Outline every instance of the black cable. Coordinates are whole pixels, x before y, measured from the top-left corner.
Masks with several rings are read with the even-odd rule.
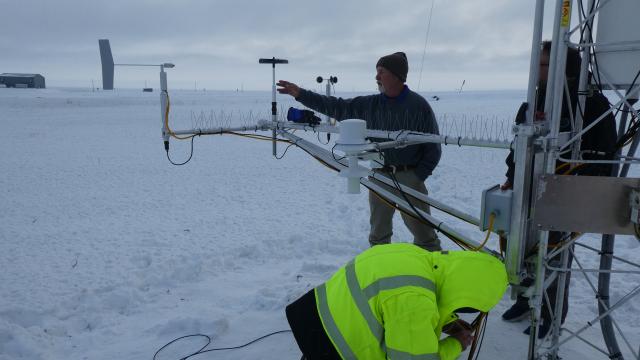
[[[477,348],[474,349],[475,359],[477,360],[483,343],[487,322],[488,320],[487,319],[489,314],[488,313],[482,318],[481,323],[478,327],[476,335],[476,339],[480,336],[480,340],[478,344]],[[473,354],[470,354],[470,355],[469,359],[473,359]]]
[[[285,156],[288,149],[294,145],[298,146],[297,145],[297,141],[293,142],[289,141],[291,140],[285,140],[291,144],[285,148],[285,149],[282,155],[279,157],[276,155],[273,156],[278,160],[282,159]],[[295,133],[296,130],[295,130],[291,132],[293,133],[291,134]]]
[[[193,337],[201,337],[206,338],[207,342],[205,345],[195,352],[185,357],[180,358],[180,360],[182,360],[187,359],[187,358],[198,354],[208,346],[211,342],[211,337],[207,335],[201,334],[193,334],[191,335],[186,335],[175,339],[166,344],[156,351],[153,357],[153,360],[156,360],[158,354],[171,345],[183,339]]]
[[[604,92],[603,91],[602,83],[600,78],[599,67],[595,47],[591,46],[590,45],[588,53],[588,61],[592,68],[591,75],[592,73],[594,82],[600,93]],[[590,35],[587,41],[594,44],[593,35],[593,30],[591,25],[587,21],[585,24],[585,30],[587,27],[590,31]],[[614,116],[615,118],[621,112],[629,112],[625,110],[622,110],[622,104],[617,107]],[[599,0],[593,4],[589,11],[591,13],[594,9],[599,7]],[[585,15],[584,10],[581,5],[581,10],[583,11],[583,15],[586,19],[586,13]],[[611,108],[614,105],[607,100]],[[634,79],[631,88],[634,86],[636,80]],[[640,75],[640,70],[637,74]]]
[[[211,349],[203,350],[210,345],[212,340],[210,336],[202,334],[195,334],[183,336],[175,339],[166,344],[156,351],[153,357],[153,360],[157,360],[157,355],[165,349],[171,345],[181,340],[192,337],[201,337],[206,338],[207,342],[204,346],[197,351],[188,355],[184,357],[179,358],[179,360],[186,360],[197,355],[203,354],[209,352],[227,350],[233,350],[243,348],[271,336],[284,333],[288,333],[293,332],[290,330],[280,330],[267,334],[255,339],[248,342],[242,345],[230,347],[215,348]]]
[[[422,216],[411,202],[406,195],[406,194],[401,188],[401,186],[394,173],[393,172],[389,172],[389,174],[393,182],[395,187],[401,195],[406,202],[408,203],[411,208],[422,221],[435,227],[435,224],[428,220]],[[440,230],[439,227],[437,230],[441,231]]]
[[[406,194],[401,188],[394,174],[390,173],[391,180],[394,182],[394,185],[397,190],[403,197],[413,210],[416,215],[407,212],[402,210],[398,205],[391,202],[387,200],[380,194],[374,190],[370,188],[365,185],[368,189],[374,193],[393,207],[397,209],[401,212],[406,214],[432,227],[436,230],[443,234],[462,249],[465,250],[466,248],[462,245],[459,242],[454,236],[440,229],[439,225],[437,226],[420,215],[416,209],[406,196]],[[380,151],[380,155],[384,163],[384,154]],[[381,163],[375,161],[379,164]]]
[[[406,193],[402,190],[399,182],[392,171],[389,174],[393,182],[395,187],[404,199],[422,222],[428,224],[440,232],[442,232],[442,231],[439,226],[440,225],[436,225],[422,216],[408,198]]]
[[[275,157],[278,161],[279,160],[283,158],[286,154],[286,153],[290,147],[295,146],[293,145],[298,145],[294,142],[291,143],[291,144],[286,147],[282,155],[279,158],[276,154]]]
[[[397,141],[404,132],[408,130],[403,129],[401,130],[400,130],[394,140]]]
[[[587,16],[584,10],[584,6],[581,0],[577,3],[579,4],[579,9],[585,21]],[[586,27],[583,27],[580,32],[579,44],[582,44],[584,41],[584,33],[586,29]]]
[[[294,144],[295,145],[302,150],[315,159],[319,162],[332,170],[337,171],[339,171],[339,169],[328,163],[322,159],[316,156],[303,147],[299,146],[296,141]],[[343,165],[339,160],[335,160],[338,162]]]
[[[596,52],[594,47],[590,46],[589,54],[593,56],[593,63],[590,61],[592,56],[589,56],[589,63],[594,67],[594,71],[591,73],[595,75],[593,78],[600,92],[604,91],[603,90],[600,77],[599,68]],[[637,81],[640,76],[640,70],[639,70],[633,80],[631,84],[627,90],[627,92],[631,90],[635,85]],[[589,22],[586,22],[586,27],[588,27],[590,31],[590,35],[588,41],[593,44],[593,30]],[[616,116],[621,112],[625,113],[629,113],[629,110],[622,110],[624,104],[623,102],[620,106],[616,108],[616,112],[614,116]],[[599,8],[600,0],[596,1],[590,10],[592,13],[594,8]],[[586,14],[584,14],[584,9],[582,9],[583,14],[586,18]],[[610,107],[614,105],[609,102]]]
[[[598,57],[597,58],[595,47],[589,46],[587,53],[588,57],[587,60],[593,71],[590,71],[591,77],[594,81],[600,93],[602,93],[603,89],[601,82],[599,70]],[[632,118],[625,133],[620,135],[615,147],[618,149],[624,147],[629,139],[633,138],[636,134],[639,128]],[[584,31],[588,28],[590,31],[589,42],[593,44],[593,30],[591,24],[587,21],[580,34],[581,42],[584,40]],[[629,110],[624,110],[624,101],[615,110],[612,116],[617,117],[619,113],[633,113]],[[633,89],[640,76],[640,69],[636,74],[627,91],[628,92]],[[582,109],[578,100],[577,105],[577,112],[581,114],[583,119],[585,118],[585,113],[586,109]],[[580,10],[585,20],[587,16],[583,4],[579,2]],[[590,14],[594,9],[599,7],[600,0],[593,3],[589,11]],[[605,98],[610,107],[613,106],[605,96]],[[580,93],[577,95],[584,95],[584,93]]]
[[[373,159],[370,161],[372,161],[377,164],[381,166],[382,167],[384,167],[384,163],[382,163],[379,161]],[[382,153],[380,153],[381,157],[383,157]]]
[[[592,45],[590,48],[590,54],[593,53],[593,62],[592,64],[590,55],[589,61],[592,66],[594,66],[595,72],[594,76],[594,80],[600,92],[604,91],[603,90],[601,83],[600,75],[599,70],[595,48]],[[586,25],[589,29],[589,37],[588,41],[593,44],[593,30],[588,21]],[[599,5],[599,0],[596,2],[594,2],[593,6],[590,10],[591,14],[595,8]]]
[[[408,199],[405,192],[401,190],[400,186],[396,178],[392,174],[392,179],[394,182],[396,188],[407,202],[416,214],[417,216],[406,212],[394,205],[398,210],[423,222],[424,223],[429,225],[446,236],[464,250],[465,249],[453,236],[442,230],[439,226],[432,223],[420,215],[413,204]],[[290,147],[294,145],[301,149],[318,161],[327,167],[335,171],[339,171],[340,170],[306,150],[305,148],[301,147],[295,142],[279,139],[278,141],[290,142],[290,145],[285,150],[281,157],[276,157],[276,159],[282,159]],[[262,139],[271,141],[273,138],[259,135],[251,135],[233,132],[220,132],[219,135],[228,134],[251,138]],[[184,163],[175,163],[171,160],[167,150],[167,157],[172,164],[178,166],[184,165],[191,160],[193,153],[193,140],[195,136],[200,136],[203,134],[198,134],[191,136],[191,150],[189,158]],[[334,149],[337,145],[337,144],[332,147],[332,156],[335,161],[344,165],[340,162],[347,157],[345,155],[339,159],[335,157]],[[382,198],[382,196],[370,188],[366,187],[371,191],[372,191]],[[381,163],[376,161],[379,165]]]
[[[424,223],[429,225],[436,230],[446,236],[460,247],[460,248],[465,249],[465,247],[460,244],[458,240],[451,235],[444,231],[440,228],[440,224],[436,225],[422,216],[408,198],[406,193],[402,190],[399,183],[397,179],[393,173],[389,173],[395,187],[414,212],[415,212],[416,216],[412,216],[414,215],[406,212],[403,212],[423,222]]]
[[[633,138],[636,134],[640,128],[640,122],[634,120],[632,125],[630,122],[630,125],[626,132],[620,136],[619,140],[616,144],[615,149],[616,150],[620,149],[627,145],[627,142]]]
[[[320,144],[324,145],[328,145],[330,142],[330,132],[327,132],[327,142],[325,143],[320,140],[320,132],[316,132],[317,135],[317,139]]]
[[[634,112],[630,110],[625,110],[625,104],[623,101],[616,109],[614,116],[616,118],[619,113],[634,114]],[[629,87],[626,92],[628,93],[635,87],[639,77],[640,77],[640,69],[639,69]],[[609,105],[612,106],[614,105],[609,102]],[[629,101],[628,99],[627,102]]]
[[[177,166],[181,166],[186,164],[192,159],[194,147],[194,140],[195,136],[201,136],[199,135],[194,135],[192,136],[191,137],[191,147],[190,154],[187,160],[181,163],[176,163],[170,158],[169,151],[170,150],[166,149],[166,154],[167,158],[171,164]]]
[[[191,141],[191,145],[189,158],[185,161],[181,163],[177,163],[172,160],[169,154],[169,150],[167,146],[165,147],[167,158],[171,164],[177,166],[181,166],[186,164],[192,159],[194,148],[194,138],[197,136],[202,136],[202,133],[198,133],[189,137]],[[246,134],[230,131],[222,131],[218,133],[215,133],[221,135],[226,134],[233,135],[255,139],[273,141],[271,137],[255,134]],[[280,139],[275,140],[281,142],[289,142],[288,140]],[[284,155],[283,153],[282,157],[276,159],[281,159]]]
[[[335,148],[338,144],[337,143],[332,147],[331,152],[333,158],[336,162],[340,162],[340,160],[342,160],[346,158],[346,156],[340,157],[342,158],[337,159],[335,156],[334,150]]]

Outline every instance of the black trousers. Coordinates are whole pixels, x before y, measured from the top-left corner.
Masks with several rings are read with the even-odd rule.
[[[296,341],[300,349],[304,356],[303,359],[316,360],[341,360],[340,355],[334,347],[324,330],[319,316],[317,310],[314,290],[311,290],[297,300],[286,307],[286,315]]]
[[[542,303],[541,316],[544,322],[551,321],[553,311],[555,311],[556,301],[556,297],[560,287],[558,283],[558,277],[547,287],[546,292],[547,296],[543,298]],[[567,273],[566,282],[564,285],[563,307],[561,317],[561,323],[564,324],[569,308],[569,301],[568,303],[571,273]],[[549,233],[549,245],[552,246],[560,244],[566,235],[565,233],[553,231]],[[562,255],[563,254],[559,254],[550,259],[551,264],[559,267]],[[528,287],[534,285],[534,280],[530,278],[527,278],[522,281],[522,285]],[[519,294],[516,302],[527,303],[528,299]],[[571,269],[573,258],[572,254],[570,251],[569,255],[567,267]],[[547,297],[551,308],[549,308],[546,298]],[[573,250],[573,245],[571,247]]]

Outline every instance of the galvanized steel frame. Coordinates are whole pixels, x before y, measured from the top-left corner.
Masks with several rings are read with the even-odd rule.
[[[578,265],[578,270],[567,267],[569,255],[573,255],[573,245],[567,244],[547,255],[548,232],[540,231],[536,237],[538,249],[534,270],[536,279],[534,294],[530,301],[532,310],[529,359],[558,359],[559,348],[573,338],[578,338],[612,359],[622,360],[624,358],[617,343],[615,328],[634,358],[640,359],[640,350],[635,350],[621,328],[612,318],[611,313],[621,305],[640,293],[640,287],[636,287],[612,306],[609,305],[609,278],[612,273],[639,273],[635,271],[624,271],[612,270],[613,248],[614,235],[603,235],[600,269],[584,269],[580,263],[579,259],[574,256],[574,260]],[[590,27],[602,6],[614,6],[615,2],[604,0],[594,10],[595,0],[588,0],[589,12],[572,31],[568,31],[568,24],[562,24],[562,11],[570,4],[583,5],[587,0],[556,0],[555,5],[556,12],[554,23],[548,85],[546,91],[546,99],[554,99],[545,103],[545,113],[549,115],[549,133],[545,138],[538,137],[538,143],[542,145],[537,154],[544,156],[545,164],[543,173],[550,174],[554,173],[556,160],[560,158],[560,150],[572,145],[572,159],[577,159],[580,151],[578,139],[596,123],[582,130],[582,114],[578,111],[575,118],[574,138],[562,145],[557,142],[559,131],[565,80],[564,68],[568,47],[576,47],[580,50],[587,50],[587,55],[583,55],[579,81],[579,103],[583,110],[586,101],[587,79],[590,56],[589,48],[598,44],[590,41]],[[583,274],[598,297],[599,316],[576,331],[562,328],[561,319],[566,278],[568,272],[578,272]],[[557,277],[558,281],[555,304],[552,315],[554,322],[550,333],[541,342],[537,337],[537,326],[541,320],[541,308],[547,285],[552,282],[544,281],[548,277]],[[604,340],[607,350],[603,350],[580,335],[596,321],[600,322]],[[509,239],[510,244],[521,249],[527,246],[526,236],[535,230],[530,222],[521,222],[522,229],[516,236]],[[635,88],[625,94],[621,93],[608,82],[620,99],[616,105],[622,104],[637,117],[638,112],[627,99],[636,97]],[[571,44],[569,36],[577,30],[582,30],[587,34],[581,43]],[[518,147],[516,144],[516,159],[524,161],[517,167],[530,166],[533,161],[524,155],[518,156]],[[511,277],[517,278],[519,270],[527,270],[522,261],[521,268],[507,266]],[[536,18],[534,27],[542,24],[543,13],[538,12],[541,1],[536,2]],[[599,274],[598,289],[587,277],[588,272],[595,272]],[[507,251],[506,264],[517,263],[517,253]],[[635,136],[627,157],[632,157],[638,145],[639,136]],[[560,267],[551,266],[548,261],[555,255],[561,255]],[[616,168],[614,176],[626,176],[630,163],[625,161],[623,170],[618,175],[619,165]],[[619,134],[623,133],[626,123],[626,113],[622,114]],[[635,42],[615,44],[634,48]],[[534,46],[540,41],[534,29]],[[516,169],[516,177],[527,175],[522,169],[519,173]],[[569,333],[569,336],[561,336],[561,328]],[[516,183],[525,184],[525,179],[517,179]],[[526,213],[526,209],[520,208],[520,213]],[[521,206],[534,206],[525,202]],[[624,261],[635,266],[640,266],[632,262]],[[531,145],[525,143],[526,148],[531,149]],[[530,79],[536,77],[530,73]],[[528,98],[531,99],[531,87]],[[604,75],[604,82],[608,81]]]

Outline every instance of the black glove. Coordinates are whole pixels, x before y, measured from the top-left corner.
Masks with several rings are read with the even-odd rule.
[[[309,110],[303,110],[291,107],[289,107],[287,115],[287,120],[297,123],[307,123],[311,125],[318,125],[322,120],[311,111]]]

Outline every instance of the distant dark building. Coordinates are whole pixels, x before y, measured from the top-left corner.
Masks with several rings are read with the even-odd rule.
[[[45,88],[45,79],[42,75],[38,74],[28,74],[8,73],[0,74],[0,84],[3,84],[7,87],[43,88]]]

